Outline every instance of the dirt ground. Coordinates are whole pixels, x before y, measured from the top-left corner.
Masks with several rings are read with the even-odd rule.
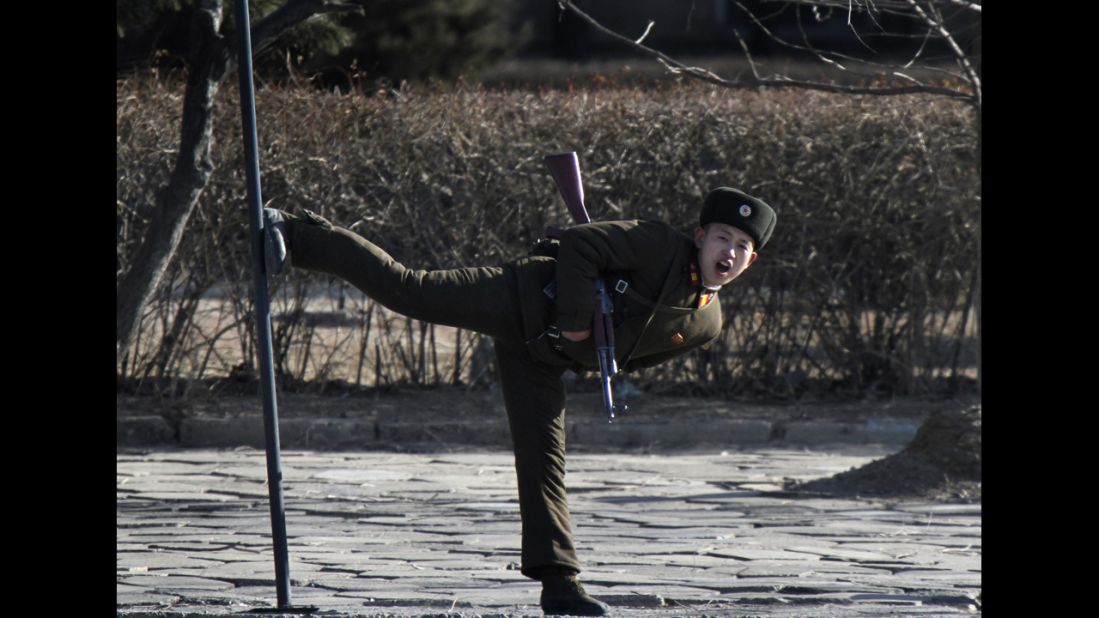
[[[620,384],[616,386],[616,396],[630,405],[629,416],[637,418],[656,418],[674,415],[681,419],[725,417],[742,419],[793,420],[820,419],[855,422],[877,417],[922,418],[936,410],[962,407],[977,404],[977,397],[967,396],[946,400],[910,398],[870,399],[862,401],[834,401],[760,402],[659,394],[638,391],[627,384]],[[456,420],[465,420],[504,413],[501,395],[493,385],[487,388],[448,387],[367,389],[332,388],[307,392],[290,392],[280,388],[277,392],[280,417],[295,418],[323,417],[350,418],[385,417],[397,413],[405,421],[445,418]],[[120,388],[116,398],[116,410],[119,417],[149,415],[151,410],[170,411],[180,415],[224,417],[263,415],[258,384],[227,387],[220,383],[213,386],[196,385],[186,389],[175,389],[172,395],[133,394],[131,388]],[[589,383],[579,382],[568,387],[569,413],[584,413],[601,405],[599,393]]]
[[[946,409],[933,412],[923,423],[911,443],[899,452],[861,467],[826,478],[787,486],[793,491],[838,495],[855,495],[972,503],[981,501],[981,406],[977,405],[961,409]]]
[[[973,503],[981,501],[981,407],[974,396],[950,400],[903,399],[833,402],[761,403],[635,393],[624,398],[630,405],[629,418],[643,419],[673,416],[685,422],[719,418],[782,420],[812,419],[857,422],[878,417],[921,419],[922,425],[911,443],[901,451],[857,469],[807,483],[787,485],[786,490],[798,493],[877,497],[900,500],[910,499]],[[472,420],[485,417],[501,418],[505,413],[500,395],[494,388],[473,390],[458,387],[446,388],[352,391],[335,389],[326,393],[277,393],[279,418],[354,418],[384,421]],[[235,392],[219,392],[201,388],[191,388],[185,397],[160,397],[119,393],[117,397],[117,417],[159,414],[173,422],[188,417],[219,417],[262,416],[262,400],[252,386]],[[580,386],[569,393],[569,414],[601,414],[601,396]]]

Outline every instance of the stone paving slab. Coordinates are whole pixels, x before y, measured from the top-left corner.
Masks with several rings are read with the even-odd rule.
[[[792,474],[824,476],[889,454],[884,447],[853,447],[825,452],[767,448],[652,455],[577,454],[570,457],[569,481],[581,489],[570,496],[586,587],[626,617],[719,616],[978,616],[981,585],[981,506],[799,496],[746,487],[773,484]],[[537,585],[519,574],[519,526],[512,455],[503,450],[439,454],[297,451],[282,451],[293,604],[317,606],[316,616],[356,617],[375,616],[540,616]],[[268,505],[262,489],[267,469],[262,449],[121,450],[117,456],[117,614],[129,618],[227,615],[274,605],[275,594]]]

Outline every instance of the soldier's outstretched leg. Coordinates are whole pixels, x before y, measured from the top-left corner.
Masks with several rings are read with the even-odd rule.
[[[573,543],[565,482],[565,392],[561,377],[566,369],[533,362],[523,347],[512,342],[497,339],[494,343],[498,369],[514,447],[522,525],[522,571],[524,575],[542,581],[541,605],[546,614],[604,615],[608,609],[606,605],[589,596],[577,580],[580,567]]]
[[[277,211],[289,263],[295,267],[318,271],[337,276],[355,286],[372,299],[395,312],[422,321],[463,328],[492,336],[521,340],[520,313],[512,281],[513,274],[505,267],[484,267],[441,270],[415,270],[407,268],[378,246],[350,230],[337,226],[307,209],[302,216]]]

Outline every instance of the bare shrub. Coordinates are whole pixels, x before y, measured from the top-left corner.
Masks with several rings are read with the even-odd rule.
[[[713,186],[735,186],[763,197],[780,213],[775,235],[754,267],[721,295],[727,325],[716,345],[632,377],[646,389],[689,389],[728,396],[800,397],[806,395],[922,394],[944,392],[965,383],[975,368],[973,305],[979,189],[975,136],[965,105],[921,96],[873,99],[804,92],[731,92],[702,84],[670,87],[547,91],[411,90],[342,94],[262,87],[257,102],[264,200],[281,209],[309,208],[372,239],[412,267],[439,268],[498,263],[523,254],[546,226],[570,220],[540,160],[544,154],[577,149],[584,169],[587,203],[594,219],[657,218],[689,231],[696,223],[700,201]],[[140,337],[119,369],[120,378],[248,376],[253,360],[250,268],[241,148],[234,93],[222,94],[215,170],[165,284],[143,318]],[[478,336],[397,319],[339,281],[293,270],[278,282],[273,307],[283,385],[336,380],[357,385],[471,383],[485,380]],[[118,261],[124,265],[141,232],[150,197],[169,167],[181,87],[168,80],[133,78],[118,82]],[[196,299],[221,302],[221,314],[202,313]]]

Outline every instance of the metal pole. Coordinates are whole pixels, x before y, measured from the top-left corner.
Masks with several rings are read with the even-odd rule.
[[[287,608],[291,605],[288,548],[282,487],[282,480],[272,348],[271,324],[262,228],[262,200],[260,186],[258,144],[255,114],[251,40],[247,0],[237,0],[237,22],[240,33],[239,73],[242,117],[252,250],[259,363],[264,413],[268,485],[275,563],[278,609]]]

